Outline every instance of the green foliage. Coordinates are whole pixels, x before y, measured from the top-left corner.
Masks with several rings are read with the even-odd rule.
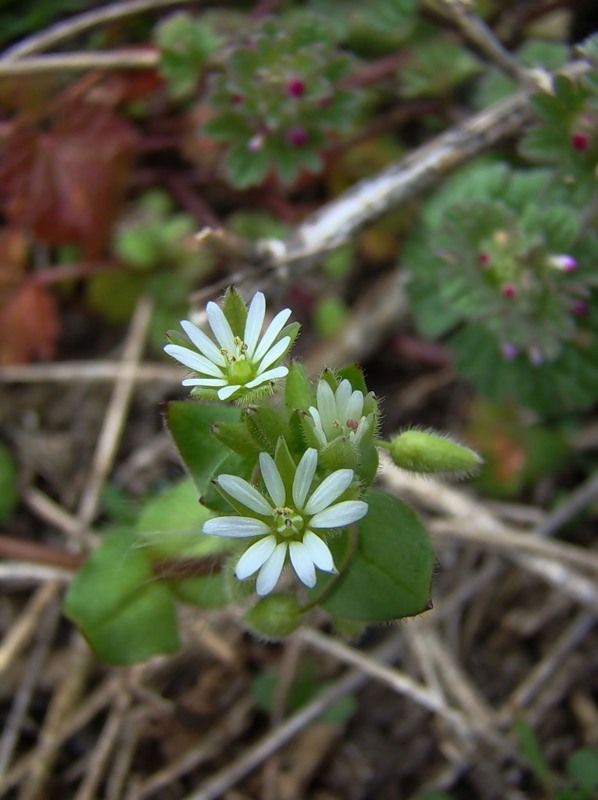
[[[286,707],[289,712],[294,712],[305,706],[321,692],[326,689],[329,684],[317,679],[314,667],[311,663],[307,663],[300,671],[297,677],[291,686],[286,697]],[[270,672],[263,672],[252,681],[251,692],[256,705],[268,714],[273,712],[277,688],[280,682],[280,675]],[[332,706],[319,717],[320,722],[336,723],[341,724],[347,722],[354,712],[356,703],[353,695],[347,695]]]
[[[90,645],[101,659],[112,664],[129,664],[145,660],[156,654],[175,652],[179,646],[174,602],[167,587],[155,577],[148,554],[133,534],[116,533],[108,536],[76,576],[69,590],[65,604],[65,613],[78,624]]]
[[[411,52],[410,60],[400,71],[401,92],[406,97],[440,97],[449,95],[455,88],[480,72],[483,67],[478,59],[447,37],[438,35],[418,42]]]
[[[594,800],[598,787],[598,750],[588,747],[578,749],[569,756],[566,766],[567,780],[563,780],[552,771],[544,756],[538,736],[532,727],[522,719],[515,723],[515,728],[520,750],[536,779],[550,797],[554,800]]]
[[[16,506],[18,501],[17,472],[16,465],[12,456],[7,447],[0,443],[0,522],[4,522],[9,518]]]
[[[199,79],[210,56],[221,44],[221,40],[210,27],[185,12],[178,12],[160,23],[155,30],[155,40],[160,50],[159,72],[166,80],[170,92],[174,98],[183,98],[189,96],[196,90]]]
[[[549,413],[588,406],[598,395],[598,332],[596,316],[592,306],[597,281],[593,265],[598,254],[598,237],[584,229],[578,209],[561,196],[561,188],[548,170],[513,170],[504,165],[480,162],[461,171],[457,176],[431,198],[423,212],[423,223],[407,243],[402,259],[415,276],[409,288],[418,327],[425,336],[447,336],[461,374],[475,382],[483,393],[500,400],[512,397],[530,407]],[[540,193],[544,199],[541,205],[536,201]]]
[[[338,87],[349,68],[348,58],[338,52],[325,19],[304,14],[285,24],[268,20],[232,52],[223,74],[216,78],[208,101],[215,113],[204,126],[205,135],[228,144],[225,162],[228,178],[235,187],[244,188],[262,183],[271,170],[284,184],[293,184],[302,169],[314,172],[321,170],[320,153],[331,133],[345,130],[352,121],[356,107],[356,94]]]
[[[430,591],[434,565],[434,554],[425,529],[415,513],[402,501],[381,492],[371,491],[367,494],[368,514],[359,522],[356,540],[349,532],[331,543],[336,563],[345,565],[339,578],[320,577],[315,592],[324,591],[326,596],[322,604],[325,609],[342,617],[365,622],[384,622],[421,613],[430,607]]]
[[[349,311],[346,304],[342,299],[335,295],[321,297],[318,301],[313,313],[313,320],[315,329],[319,336],[325,339],[332,338],[337,335],[343,326],[347,322],[349,315]]]

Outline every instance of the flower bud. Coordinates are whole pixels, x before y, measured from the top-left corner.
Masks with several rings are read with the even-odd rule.
[[[506,284],[501,287],[501,292],[504,297],[508,299],[512,299],[516,296],[517,292],[516,286],[510,282]]]
[[[459,444],[446,435],[416,430],[408,430],[394,437],[389,448],[392,459],[397,466],[408,471],[419,473],[452,473],[458,476],[468,474],[477,469],[483,462],[482,458],[472,449]]]
[[[548,261],[548,265],[560,271],[568,273],[574,271],[578,268],[578,264],[575,258],[567,254],[560,254],[549,257]]]
[[[589,145],[589,138],[587,134],[582,132],[574,132],[571,136],[571,145],[575,151],[582,152],[588,149]]]
[[[293,633],[301,623],[301,610],[297,600],[294,596],[277,593],[269,595],[263,598],[245,614],[243,620],[252,632],[269,640],[275,641],[283,639]]]
[[[305,129],[301,127],[293,127],[288,133],[287,139],[290,145],[297,148],[302,147],[306,145],[308,140],[308,135]]]
[[[288,82],[286,89],[289,96],[297,98],[302,96],[305,92],[305,85],[304,81],[299,78],[294,78]]]

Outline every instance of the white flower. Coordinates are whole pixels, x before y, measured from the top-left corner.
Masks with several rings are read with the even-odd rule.
[[[367,417],[363,415],[365,398],[363,393],[357,390],[353,391],[349,380],[343,379],[334,393],[328,382],[324,380],[319,381],[316,392],[316,399],[317,407],[310,407],[309,412],[312,418],[314,430],[320,445],[324,446],[341,435],[347,436],[357,444],[360,440],[367,426]]]
[[[352,483],[354,476],[353,469],[340,469],[326,477],[314,491],[310,492],[317,468],[318,456],[316,449],[310,448],[304,454],[297,466],[289,497],[273,457],[265,453],[260,453],[259,462],[267,496],[239,476],[222,474],[217,479],[217,483],[234,501],[247,509],[248,516],[227,516],[210,519],[204,524],[203,533],[238,538],[256,538],[238,561],[235,572],[237,579],[244,580],[259,571],[256,584],[256,592],[262,596],[272,591],[277,583],[288,555],[298,577],[308,588],[316,584],[315,566],[325,572],[336,572],[333,557],[327,545],[316,531],[345,527],[366,515],[368,509],[367,502],[355,500],[336,501]]]
[[[181,320],[181,326],[198,352],[193,349],[170,343],[164,347],[164,351],[197,374],[182,381],[182,385],[216,389],[218,398],[224,401],[242,390],[250,390],[287,375],[288,367],[278,365],[289,348],[291,339],[288,335],[278,338],[291,312],[287,307],[278,313],[260,337],[265,317],[265,297],[260,291],[254,295],[248,310],[243,338],[234,335],[229,322],[221,308],[214,302],[208,303],[206,310],[209,323],[217,344],[189,320]]]

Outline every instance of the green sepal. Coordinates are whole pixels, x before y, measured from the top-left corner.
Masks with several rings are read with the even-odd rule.
[[[233,287],[229,287],[225,293],[222,305],[222,310],[231,327],[233,334],[243,340],[244,336],[246,319],[247,319],[247,307],[243,299],[237,290]]]
[[[300,330],[300,323],[294,322],[285,326],[277,338],[276,342],[287,336],[289,337],[290,341],[285,351],[284,356],[288,353],[294,344],[299,334]]]
[[[322,448],[319,453],[319,466],[331,471],[335,471],[341,469],[356,469],[358,458],[357,449],[347,436],[342,436],[335,439]]]
[[[253,457],[248,459],[244,458],[233,452],[229,452],[229,454],[225,460],[220,463],[217,471],[201,496],[200,500],[202,504],[212,511],[220,513],[229,513],[231,504],[241,515],[247,515],[248,511],[244,506],[240,507],[235,506],[231,498],[222,491],[215,480],[218,475],[225,474],[234,475],[249,480],[255,466],[256,459]]]
[[[298,417],[301,427],[303,438],[308,447],[312,447],[319,450],[322,448],[321,442],[315,431],[315,427],[311,415],[305,412],[299,412],[299,417]]]
[[[249,433],[256,443],[261,451],[273,453],[280,436],[285,436],[288,432],[288,427],[285,417],[278,411],[272,407],[264,406],[253,406],[246,409],[243,415],[243,421]]]
[[[319,381],[326,381],[335,393],[340,383],[334,371],[327,367],[322,372],[319,377]]]
[[[295,596],[275,593],[261,599],[243,616],[243,621],[253,633],[272,641],[283,639],[290,635],[300,626],[302,619],[302,610]]]
[[[332,614],[363,622],[386,622],[421,613],[431,607],[430,592],[434,566],[434,553],[426,531],[418,517],[405,503],[390,495],[376,491],[369,491],[364,497],[369,507],[367,515],[357,524],[357,537],[347,532],[328,541],[340,575],[332,578],[320,574],[312,596],[325,596],[319,604]]]
[[[274,458],[276,466],[280,474],[285,487],[286,497],[289,498],[292,496],[292,487],[296,471],[296,465],[285,438],[281,436],[277,443]]]
[[[353,364],[340,368],[337,372],[338,376],[341,380],[346,379],[348,380],[353,390],[361,391],[366,397],[369,391],[366,383],[363,371],[357,364]],[[369,413],[364,410],[364,414]]]
[[[303,365],[297,361],[293,361],[290,365],[285,385],[285,408],[290,412],[296,409],[307,411],[310,406],[315,406],[316,400],[314,388]]]
[[[355,471],[363,486],[368,488],[375,479],[379,466],[379,459],[378,450],[371,439],[366,439],[360,444],[358,462]]]
[[[137,536],[124,533],[115,533],[106,538],[75,577],[65,600],[65,614],[78,625],[86,639],[98,657],[110,664],[125,665],[143,661],[155,655],[174,652],[180,648],[174,602],[167,586],[155,576],[145,547],[140,546]]]
[[[211,431],[214,437],[222,444],[239,455],[246,458],[256,457],[260,451],[258,444],[248,431],[246,425],[240,422],[230,423],[224,422],[212,426]]]

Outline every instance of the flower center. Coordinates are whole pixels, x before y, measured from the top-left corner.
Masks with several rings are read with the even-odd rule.
[[[228,375],[231,383],[243,385],[255,377],[255,371],[252,365],[246,358],[247,344],[239,337],[235,337],[233,341],[235,346],[234,352],[230,352],[224,348],[220,348],[222,353],[228,361]]]
[[[303,533],[305,524],[304,518],[293,509],[288,507],[276,507],[272,512],[274,519],[274,527],[278,535],[284,539],[297,538]]]

